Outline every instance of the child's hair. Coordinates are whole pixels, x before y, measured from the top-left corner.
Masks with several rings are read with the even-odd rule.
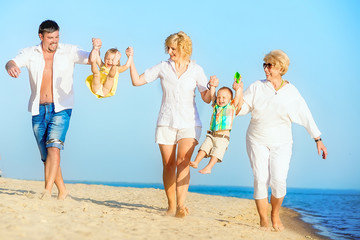
[[[228,90],[230,92],[231,96],[231,101],[233,98],[233,91],[228,87],[224,86],[222,87],[217,91],[219,92],[221,90]]]
[[[118,51],[118,49],[116,48],[111,48],[107,50],[105,54],[105,57],[103,58],[106,58],[107,54],[112,53],[112,54],[116,54]],[[120,66],[120,62],[119,60],[118,66]]]

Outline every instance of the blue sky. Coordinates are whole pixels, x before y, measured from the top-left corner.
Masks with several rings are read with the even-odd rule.
[[[135,53],[134,59],[139,73],[169,57],[164,52],[164,41],[167,36],[181,30],[186,32],[193,40],[193,59],[202,66],[207,76],[216,75],[220,78],[220,85],[231,86],[234,73],[238,71],[242,74],[245,88],[255,81],[265,77],[262,67],[264,55],[274,49],[282,49],[289,55],[291,62],[288,73],[284,77],[297,87],[307,102],[322,133],[322,137],[329,153],[328,159],[324,162],[317,154],[314,142],[303,127],[293,125],[294,145],[288,180],[288,187],[321,188],[345,188],[360,189],[360,159],[354,151],[358,146],[360,114],[358,104],[360,100],[358,78],[360,43],[360,2],[356,0],[334,1],[330,0],[280,1],[193,1],[185,0],[174,4],[170,1],[106,1],[107,5],[93,1],[65,1],[50,3],[46,1],[13,1],[1,2],[0,12],[1,46],[0,64],[3,66],[23,48],[38,44],[40,40],[37,35],[38,26],[43,20],[50,19],[57,21],[60,26],[60,42],[77,45],[86,50],[91,50],[91,37],[100,37],[103,42],[103,54],[109,47],[117,47],[123,55],[122,64],[126,61],[125,48],[133,45]],[[159,81],[140,87],[132,87],[128,71],[120,75],[117,93],[114,97],[99,100],[85,87],[85,78],[91,74],[89,65],[76,65],[74,74],[75,104],[61,164],[65,180],[81,180],[156,183],[162,183],[162,164],[159,150],[154,141],[154,134],[162,93]],[[0,97],[0,110],[2,114],[0,121],[0,168],[6,177],[25,179],[43,179],[43,168],[31,128],[31,114],[26,111],[30,92],[27,69],[23,69],[19,79],[9,77],[3,67],[0,76],[3,91]],[[231,135],[231,141],[223,163],[217,164],[210,175],[202,175],[191,169],[191,185],[219,185],[252,186],[253,178],[245,147],[245,136],[250,116],[236,118]],[[211,107],[202,102],[197,92],[197,104],[203,124],[202,142],[210,121]],[[205,159],[200,166],[207,164]]]

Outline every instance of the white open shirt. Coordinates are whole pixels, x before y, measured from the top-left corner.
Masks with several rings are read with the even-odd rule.
[[[73,76],[75,64],[87,64],[88,62],[89,52],[84,51],[73,45],[59,43],[58,47],[54,55],[53,66],[53,99],[55,108],[55,112],[73,108],[74,103],[73,86]],[[31,95],[29,100],[28,109],[33,115],[39,115],[40,91],[45,64],[41,44],[26,48],[21,50],[19,54],[12,60],[16,63],[19,68],[26,67],[29,73],[29,79],[31,90]]]
[[[175,69],[175,63],[169,59],[168,61],[164,61],[146,70],[144,74],[145,80],[148,83],[160,78],[163,92],[162,102],[160,112],[158,117],[157,126],[167,126],[178,129],[185,128],[191,128],[197,126],[201,126],[201,122],[199,116],[196,106],[195,99],[195,91],[196,86],[200,92],[206,91],[208,80],[202,68],[193,61],[190,62],[186,71],[178,79]]]
[[[250,85],[248,89],[244,93],[244,103],[240,112],[239,115],[244,115],[251,112],[251,120],[247,132],[247,139],[254,142],[264,144],[277,145],[279,144],[292,143],[292,131],[291,126],[292,122],[304,126],[312,138],[320,137],[321,133],[318,128],[306,103],[294,85],[288,83],[277,92],[268,80],[259,80]]]

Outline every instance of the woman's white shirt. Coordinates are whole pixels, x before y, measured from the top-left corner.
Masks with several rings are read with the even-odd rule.
[[[248,89],[244,93],[244,103],[241,110],[238,115],[244,115],[251,112],[251,120],[247,132],[247,139],[256,143],[275,145],[288,143],[292,143],[292,129],[291,122],[304,126],[312,138],[319,137],[321,134],[304,99],[294,85],[290,83],[287,84],[278,91],[276,91],[271,83],[266,80],[259,80],[250,85]]]
[[[192,60],[190,62],[186,71],[178,79],[175,68],[175,63],[169,59],[168,61],[164,61],[146,70],[144,74],[145,80],[148,83],[160,78],[163,92],[162,102],[160,112],[158,117],[157,126],[167,126],[178,129],[185,128],[189,128],[202,125],[201,124],[195,101],[195,91],[196,86],[200,92],[206,91],[208,81],[203,69]]]

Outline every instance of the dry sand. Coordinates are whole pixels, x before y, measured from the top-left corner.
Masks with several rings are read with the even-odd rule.
[[[289,209],[283,208],[281,214],[283,222],[286,228],[283,232],[266,232],[259,230],[258,218],[254,201],[245,199],[189,193],[186,201],[191,214],[185,218],[181,219],[165,215],[167,203],[164,191],[160,189],[116,187],[97,185],[75,184],[66,184],[72,198],[57,201],[55,187],[51,199],[40,200],[39,196],[43,189],[43,182],[0,178],[0,240],[24,239],[28,240],[57,239],[153,239],[157,240],[190,239],[295,239],[327,239],[317,235],[311,227],[300,220],[297,213]]]

